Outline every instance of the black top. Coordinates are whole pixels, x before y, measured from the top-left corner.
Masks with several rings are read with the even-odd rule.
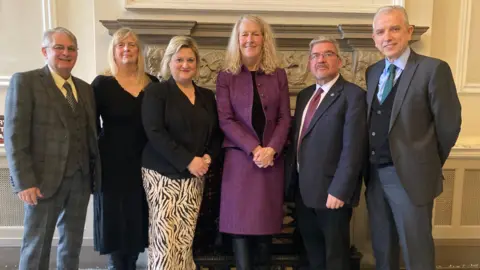
[[[378,85],[371,108],[371,114],[369,129],[369,143],[370,147],[369,158],[371,163],[378,166],[388,166],[393,164],[389,143],[388,135],[391,116],[394,101],[401,75],[389,94],[381,105],[377,97],[378,89]]]
[[[167,81],[151,84],[146,88],[142,109],[142,117],[148,141],[143,153],[142,167],[154,170],[165,176],[173,179],[188,178],[194,177],[186,168],[195,156],[201,157],[206,153],[210,155],[213,162],[219,154],[223,137],[218,124],[215,96],[211,90],[194,85],[195,89],[195,104],[192,104],[185,94],[178,87],[174,79],[172,77]]]
[[[262,145],[263,145],[263,135],[265,127],[265,123],[266,121],[262,103],[258,90],[255,78],[255,75],[256,71],[251,71],[252,78],[253,84],[253,91],[254,93],[252,109],[252,125]]]
[[[92,83],[94,91],[97,109],[97,116],[101,116],[103,126],[101,127],[98,121],[99,135],[99,147],[102,164],[102,190],[129,190],[134,187],[138,188],[142,188],[141,166],[141,154],[146,142],[146,138],[141,119],[141,106],[144,95],[143,90],[136,98],[124,90],[113,76],[97,76]],[[149,75],[152,82],[158,82],[158,79]]]

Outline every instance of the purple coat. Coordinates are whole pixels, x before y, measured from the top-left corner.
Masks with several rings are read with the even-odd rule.
[[[283,215],[284,163],[282,151],[287,139],[290,123],[290,107],[287,76],[283,69],[277,68],[274,73],[268,75],[260,71],[256,75],[257,88],[261,99],[266,121],[263,138],[264,146],[272,147],[278,154],[273,167],[263,168],[258,168],[253,161],[251,153],[256,146],[260,145],[260,141],[252,125],[253,83],[250,72],[244,65],[238,75],[221,71],[218,76],[216,85],[217,105],[220,126],[226,136],[223,145],[225,149],[225,157],[222,181],[220,213],[220,231],[233,234],[260,235],[279,233],[283,222]]]

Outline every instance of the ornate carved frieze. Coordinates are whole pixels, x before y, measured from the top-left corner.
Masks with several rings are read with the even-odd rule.
[[[272,27],[275,33],[278,49],[278,59],[280,66],[287,71],[293,106],[297,92],[315,82],[307,70],[308,58],[308,44],[315,37],[321,35],[328,35],[337,38],[342,50],[341,55],[343,62],[342,75],[348,80],[365,88],[365,72],[367,67],[383,57],[374,46],[371,36],[372,30],[370,25],[361,24],[321,25],[299,25],[273,24]],[[200,23],[193,21],[138,20],[126,19],[120,19],[112,21],[100,21],[112,35],[119,27],[131,27],[146,45],[145,49],[147,70],[158,77],[160,69],[160,63],[166,46],[171,37],[177,35],[186,35],[194,37],[199,44],[201,57],[198,84],[214,90],[217,74],[222,68],[224,53],[233,24],[223,23]],[[411,43],[418,41],[423,33],[427,31],[428,27],[416,27],[414,29]]]
[[[315,82],[308,71],[308,50],[298,51],[288,51],[279,51],[278,55],[280,66],[286,70],[292,95],[296,95],[300,90]],[[344,65],[340,72],[346,79],[359,85],[365,87],[364,75],[367,67],[382,58],[381,53],[371,50],[366,51],[358,51],[342,52],[341,57]],[[200,68],[198,84],[209,88],[214,89],[217,73],[221,70],[224,59],[224,50],[211,50],[205,49],[200,51]],[[149,72],[154,75],[159,76],[160,68],[160,63],[164,53],[165,45],[146,45],[146,65]]]

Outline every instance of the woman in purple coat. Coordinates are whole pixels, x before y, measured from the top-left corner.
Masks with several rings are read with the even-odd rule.
[[[222,181],[220,216],[220,232],[231,234],[236,261],[236,268],[240,270],[253,269],[253,253],[258,256],[256,264],[262,269],[270,269],[270,251],[272,235],[281,232],[283,217],[283,198],[284,178],[282,150],[285,144],[290,124],[290,116],[288,83],[285,71],[277,66],[275,41],[270,26],[258,16],[247,15],[240,18],[236,23],[231,34],[226,54],[224,70],[218,74],[216,89],[217,104],[220,126],[225,135],[224,145],[225,157]]]

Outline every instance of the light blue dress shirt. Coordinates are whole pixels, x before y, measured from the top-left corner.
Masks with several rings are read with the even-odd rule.
[[[388,78],[388,69],[391,64],[394,64],[396,67],[395,76],[393,84],[394,86],[403,71],[404,70],[410,55],[411,50],[408,46],[407,48],[399,58],[395,60],[394,61],[393,63],[389,62],[385,57],[385,67],[381,75],[379,80],[377,97],[380,102],[385,86],[386,82]]]

